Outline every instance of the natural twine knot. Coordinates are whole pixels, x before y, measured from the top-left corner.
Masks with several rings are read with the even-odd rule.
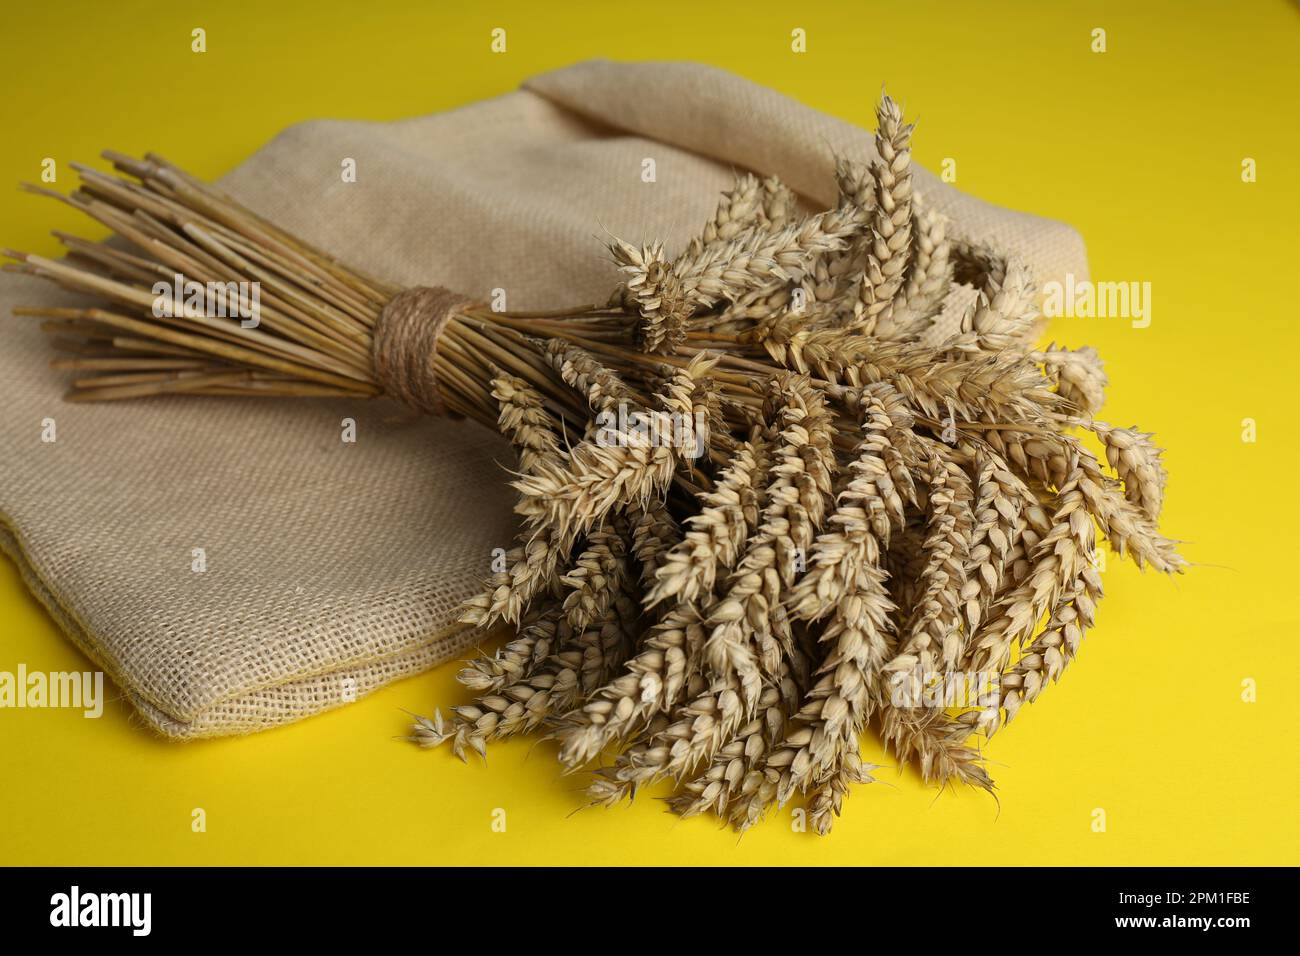
[[[385,393],[423,412],[438,415],[447,414],[436,373],[438,339],[447,322],[457,313],[472,304],[471,300],[444,287],[412,287],[399,293],[383,308],[373,330],[372,356],[375,375]]]

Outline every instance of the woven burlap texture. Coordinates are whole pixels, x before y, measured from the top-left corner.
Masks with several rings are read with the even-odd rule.
[[[0,279],[0,310],[7,317],[0,357],[0,544],[67,635],[117,682],[148,725],[173,738],[257,731],[342,705],[381,686],[461,654],[483,638],[454,624],[455,608],[487,574],[492,548],[508,546],[513,530],[505,471],[513,457],[501,439],[473,423],[433,419],[389,402],[170,398],[102,405],[65,404],[63,374],[49,370],[50,347],[35,321],[8,317],[13,305],[68,305],[78,300],[35,280],[8,275]],[[635,240],[660,237],[674,250],[702,225],[738,169],[778,175],[816,207],[833,203],[833,155],[874,158],[871,134],[725,72],[694,64],[594,61],[538,76],[518,91],[452,112],[393,123],[315,121],[291,127],[221,181],[224,188],[247,205],[353,265],[400,284],[437,283],[484,301],[503,288],[510,308],[551,308],[605,299],[618,280],[599,243],[604,230]],[[1087,272],[1081,240],[1065,225],[983,204],[918,169],[916,188],[964,234],[1023,254],[1042,280]],[[341,162],[356,160],[356,182],[342,182]],[[344,419],[356,420],[356,442],[342,442]],[[641,180],[646,157],[657,164],[654,183]],[[54,420],[56,441],[44,441],[46,419]],[[198,548],[207,570],[194,571]]]

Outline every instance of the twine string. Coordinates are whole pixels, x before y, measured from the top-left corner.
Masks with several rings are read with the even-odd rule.
[[[472,304],[471,300],[442,286],[426,287],[421,286],[403,290],[386,304],[374,326],[372,349],[374,372],[385,393],[423,412],[436,415],[447,415],[436,372],[438,340],[448,321],[459,311]]]

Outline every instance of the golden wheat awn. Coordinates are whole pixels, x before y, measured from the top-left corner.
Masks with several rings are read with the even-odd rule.
[[[816,832],[828,832],[852,784],[872,781],[858,746],[872,732],[902,761],[914,761],[927,781],[993,788],[976,744],[1033,702],[1077,654],[1102,594],[1094,556],[1097,529],[1117,553],[1166,573],[1184,564],[1158,527],[1168,478],[1150,434],[1097,421],[1107,379],[1094,349],[1032,346],[1038,288],[1018,257],[964,240],[912,190],[910,127],[891,98],[881,98],[874,162],[843,156],[833,170],[840,199],[834,209],[805,213],[780,180],[742,174],[694,239],[673,259],[661,242],[608,244],[621,283],[606,302],[547,312],[497,312],[440,288],[399,289],[334,261],[159,158],[107,154],[117,176],[79,167],[81,187],[63,200],[112,229],[125,243],[108,247],[58,233],[69,253],[61,261],[13,252],[10,267],[107,300],[100,308],[27,308],[71,355],[52,364],[74,373],[70,401],[101,401],[161,394],[394,397],[426,412],[462,416],[498,430],[514,444],[519,534],[501,570],[462,609],[465,626],[511,625],[516,633],[497,652],[467,663],[458,676],[477,698],[414,724],[413,741],[483,754],[490,741],[535,730],[554,738],[567,771],[596,767],[587,791],[593,804],[612,804],[664,778],[676,781],[669,808],[685,816],[711,812],[743,829],[801,794]],[[176,290],[158,295],[156,283],[179,274],[216,293],[224,307],[242,282],[261,284],[259,323],[251,329]],[[993,674],[996,692],[977,701],[925,697],[950,675]],[[1102,459],[1087,450],[1081,432],[1101,441]]]

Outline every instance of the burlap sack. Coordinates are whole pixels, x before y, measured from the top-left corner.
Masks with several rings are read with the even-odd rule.
[[[244,733],[297,720],[463,653],[483,637],[454,624],[454,608],[486,575],[491,549],[510,543],[511,503],[499,465],[512,462],[504,442],[475,424],[431,419],[387,402],[173,398],[104,405],[63,404],[64,376],[48,369],[49,346],[34,320],[7,318],[1,355],[0,543],[68,636],[119,684],[149,724],[170,737]],[[598,241],[603,229],[628,238],[659,237],[676,249],[705,221],[737,168],[778,175],[818,208],[833,202],[832,154],[874,157],[871,135],[725,72],[690,64],[588,62],[538,77],[520,91],[449,113],[388,124],[318,121],[289,128],[222,181],[225,188],[250,207],[355,265],[399,283],[437,282],[477,298],[505,288],[509,307],[555,307],[604,299],[617,281]],[[1017,251],[1046,279],[1087,272],[1081,240],[1070,228],[967,197],[921,170],[916,188],[963,233]],[[0,308],[76,301],[35,280],[4,276]],[[357,420],[357,442],[340,440],[344,418]],[[340,163],[356,160],[357,182],[342,182]],[[655,183],[641,181],[644,158],[656,160]]]

